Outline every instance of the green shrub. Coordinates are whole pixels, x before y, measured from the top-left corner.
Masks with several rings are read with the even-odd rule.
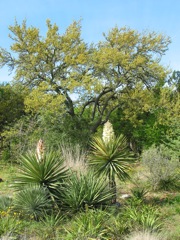
[[[180,163],[179,163],[178,159],[174,159],[168,151],[168,149],[162,145],[158,147],[158,148],[154,146],[143,152],[142,157],[142,162],[144,166],[148,169],[150,173],[148,177],[151,184],[151,185],[155,191],[155,189],[164,190],[169,190],[175,188],[177,188],[179,183],[179,177],[178,168]]]
[[[11,157],[11,153],[10,150],[5,148],[2,152],[1,156],[1,160],[5,162],[9,161]]]

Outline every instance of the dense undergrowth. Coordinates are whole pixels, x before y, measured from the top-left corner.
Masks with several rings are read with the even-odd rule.
[[[1,239],[147,239],[178,239],[180,231],[179,227],[180,199],[180,194],[176,191],[148,191],[144,196],[141,189],[138,191],[136,186],[136,193],[133,192],[134,186],[130,181],[126,185],[118,183],[118,202],[121,205],[109,205],[102,208],[91,208],[86,205],[84,210],[72,211],[68,208],[60,209],[58,208],[50,209],[46,198],[39,198],[44,195],[39,191],[29,192],[27,190],[21,195],[24,199],[20,198],[18,203],[15,197],[15,193],[9,192],[7,187],[7,196],[5,190],[1,193],[0,204],[0,229]],[[8,179],[4,178],[5,182],[1,183],[2,188],[12,183]],[[132,196],[128,199],[121,199],[122,192],[127,193]],[[4,166],[4,176],[8,177],[9,170]],[[41,203],[45,211],[41,211]],[[14,172],[16,172],[16,166],[14,166]]]
[[[127,139],[122,135],[115,137],[111,123],[107,122],[104,127],[102,137],[94,137],[90,143],[90,147],[88,151],[81,151],[80,145],[63,145],[56,151],[49,151],[45,150],[42,139],[39,141],[36,153],[30,152],[22,155],[16,163],[1,162],[0,216],[0,235],[1,239],[35,239],[43,240],[47,239],[82,240],[90,239],[115,240],[143,240],[178,240],[180,229],[178,223],[180,219],[179,168],[179,159],[176,153],[169,152],[167,147],[161,145],[158,147],[153,146],[147,150],[143,152],[139,158],[129,149]]]

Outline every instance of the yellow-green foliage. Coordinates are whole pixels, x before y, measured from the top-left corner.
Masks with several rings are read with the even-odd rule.
[[[97,127],[107,120],[113,111],[120,107],[129,105],[133,102],[131,109],[136,111],[150,111],[155,104],[154,97],[147,91],[152,89],[157,85],[164,82],[169,70],[160,64],[160,60],[166,51],[171,40],[164,35],[153,32],[145,32],[141,33],[125,27],[121,28],[115,27],[110,30],[108,34],[104,34],[104,40],[95,45],[94,44],[88,45],[81,39],[81,23],[75,21],[68,27],[64,33],[60,33],[58,26],[47,19],[47,31],[45,36],[41,36],[39,28],[27,26],[26,20],[21,25],[15,22],[14,26],[10,26],[11,36],[13,42],[11,49],[12,54],[4,49],[0,48],[0,66],[8,65],[10,68],[14,67],[15,73],[14,79],[19,82],[28,87],[29,93],[26,97],[25,102],[27,111],[39,112],[47,110],[54,112],[58,111],[82,118],[86,118],[88,113],[88,120],[92,122],[92,132],[96,131]],[[129,116],[132,121],[137,120],[137,116]],[[130,113],[125,110],[125,114],[127,118]],[[129,104],[125,104],[128,100]]]

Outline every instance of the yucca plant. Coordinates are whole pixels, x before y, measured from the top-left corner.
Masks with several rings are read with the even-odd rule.
[[[38,186],[32,185],[34,186],[29,186],[27,189],[19,191],[20,192],[16,193],[14,201],[14,210],[19,212],[24,215],[32,218],[37,220],[41,217],[46,213],[52,209],[52,203],[50,197],[49,199],[49,194],[47,190],[47,189],[37,185]]]
[[[58,158],[54,153],[50,152],[51,153],[46,153],[41,162],[38,162],[35,154],[30,153],[26,155],[22,156],[20,163],[19,170],[19,174],[15,177],[13,185],[17,190],[21,190],[25,188],[28,184],[33,185],[31,184],[39,185],[47,189],[48,189],[51,194],[55,194],[56,191],[63,182],[68,176],[68,171],[63,165],[63,160],[59,159]]]
[[[138,187],[136,187],[131,190],[131,191],[133,198],[138,199],[143,201],[145,199],[145,195],[149,192],[144,188]]]
[[[84,174],[80,174],[76,173],[72,174],[70,178],[66,183],[64,187],[64,192],[61,188],[61,193],[59,193],[63,196],[62,201],[62,203],[64,208],[74,212],[84,209],[87,206],[91,208],[96,208],[101,206],[106,205],[109,203],[113,196],[113,192],[112,190],[108,188],[107,183],[104,177],[99,177],[95,176],[94,172],[89,171],[88,173]]]
[[[115,137],[115,136],[107,141],[104,141],[103,138],[99,137],[94,137],[90,144],[91,144],[91,151],[89,157],[89,165],[93,167],[98,175],[102,175],[106,176],[109,180],[109,185],[111,189],[114,189],[115,196],[112,201],[112,202],[116,202],[116,184],[115,177],[117,177],[121,180],[124,180],[129,177],[128,171],[130,170],[130,163],[134,162],[135,160],[134,154],[129,150],[126,138],[122,135],[118,136],[120,137]]]

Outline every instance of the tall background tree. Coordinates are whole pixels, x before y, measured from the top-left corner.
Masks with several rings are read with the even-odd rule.
[[[76,138],[80,140],[83,132],[85,140],[92,133],[96,132],[98,127],[102,125],[116,112],[122,113],[127,116],[132,115],[131,123],[140,113],[144,118],[148,118],[147,109],[150,110],[155,104],[151,97],[155,93],[165,84],[169,71],[163,66],[160,63],[161,58],[167,50],[170,42],[169,38],[163,35],[152,32],[146,32],[140,33],[132,29],[115,27],[108,33],[104,35],[104,40],[96,44],[86,44],[81,37],[81,26],[80,22],[74,22],[68,27],[64,33],[60,33],[57,25],[47,20],[47,32],[45,36],[41,36],[39,28],[33,27],[28,27],[25,20],[19,25],[16,21],[14,25],[9,27],[11,33],[10,36],[13,42],[11,46],[11,51],[1,48],[0,51],[0,67],[5,65],[14,70],[14,84],[18,83],[25,87],[29,91],[25,98],[26,111],[37,116],[39,122],[44,123],[47,127],[47,119],[50,127],[55,122],[54,126],[64,126],[56,128],[57,132],[63,132],[65,128],[69,136],[76,132]],[[119,120],[118,128],[121,125],[122,119]],[[142,107],[144,110],[142,114]]]

